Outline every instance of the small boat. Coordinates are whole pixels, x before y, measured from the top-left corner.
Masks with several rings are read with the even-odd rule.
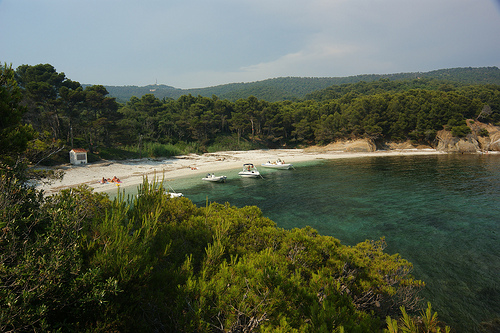
[[[254,165],[250,163],[245,163],[247,164],[243,164],[243,170],[238,173],[241,177],[254,178],[261,177],[260,173]]]
[[[283,160],[279,159],[274,162],[272,162],[268,161],[267,163],[263,163],[262,166],[267,168],[284,169],[288,169],[293,168],[293,165],[289,163],[285,163]]]
[[[205,181],[216,182],[225,182],[227,178],[226,176],[216,176],[213,174],[208,173],[205,177],[201,179]]]
[[[183,197],[183,194],[182,193],[174,192],[167,192],[167,196],[168,194],[170,198],[172,198]]]
[[[183,197],[183,194],[179,192],[175,192],[171,187],[171,191],[167,190],[168,189],[163,189],[164,193],[170,198],[174,198]],[[137,197],[140,197],[141,194],[137,194]]]
[[[178,192],[174,192],[176,191],[169,185],[170,191],[166,189],[165,190],[166,194],[171,198],[183,197],[183,194]]]

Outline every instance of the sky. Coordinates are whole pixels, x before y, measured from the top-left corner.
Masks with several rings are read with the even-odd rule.
[[[69,79],[85,84],[144,86],[157,83],[184,89],[206,87],[229,83],[258,81],[278,77],[340,77],[364,74],[388,74],[406,72],[425,72],[444,68],[500,66],[500,0],[137,0],[0,0],[0,62],[10,64],[15,68],[21,65],[50,64]]]

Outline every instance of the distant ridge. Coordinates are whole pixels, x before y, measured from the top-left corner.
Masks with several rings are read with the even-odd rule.
[[[220,99],[227,99],[231,101],[252,96],[271,102],[276,101],[301,99],[312,93],[335,85],[350,84],[362,81],[371,82],[383,79],[388,79],[392,81],[417,79],[422,78],[454,82],[464,84],[500,84],[500,69],[495,67],[461,68],[442,69],[426,72],[415,72],[391,74],[368,74],[344,77],[282,77],[247,83],[233,83],[204,88],[186,89],[181,89],[162,84],[154,84],[141,87],[137,86],[105,86],[111,96],[116,98],[120,102],[128,102],[132,96],[141,97],[146,94],[154,94],[158,99],[169,98],[176,99],[183,95],[187,95],[211,97],[215,95]]]

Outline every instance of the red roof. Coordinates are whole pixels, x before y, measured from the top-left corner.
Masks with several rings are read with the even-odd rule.
[[[75,148],[70,151],[72,151],[76,153],[87,153],[87,150],[86,150],[82,148]]]

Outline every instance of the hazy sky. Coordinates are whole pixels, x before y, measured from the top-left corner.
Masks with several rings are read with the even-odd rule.
[[[143,85],[159,83],[181,88],[205,87],[234,82],[248,82],[287,76],[316,77],[334,77],[364,74],[381,74],[405,72],[423,72],[442,68],[500,66],[500,0],[0,0],[0,62],[14,65],[48,63],[72,80],[82,83],[110,85]]]

